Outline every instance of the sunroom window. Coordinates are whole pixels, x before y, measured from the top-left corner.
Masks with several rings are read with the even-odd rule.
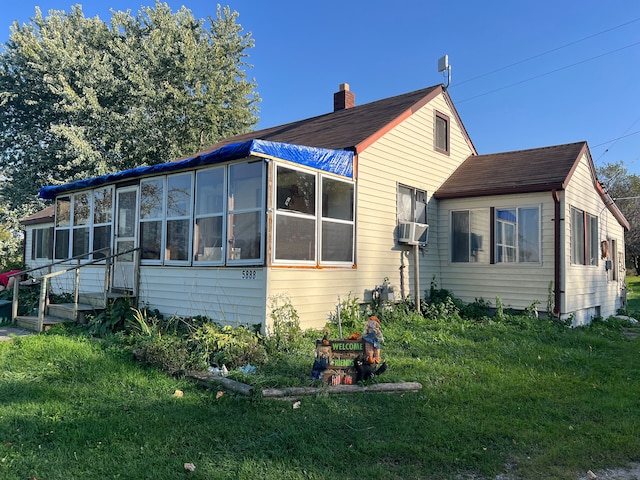
[[[94,190],[93,195],[93,251],[111,246],[111,229],[113,210],[113,187],[106,187]],[[104,258],[106,252],[94,253],[94,259],[100,258]]]
[[[315,262],[316,258],[316,178],[315,174],[278,166],[277,171],[276,214],[275,237],[275,260],[283,260]]]
[[[204,262],[219,263],[223,262],[224,233],[223,229],[226,193],[225,195],[225,167],[219,167],[210,169],[198,171],[196,175],[196,195],[195,218],[194,249],[194,261],[199,263]]]
[[[354,241],[354,183],[347,182],[327,177],[322,177],[322,247],[321,262],[346,262],[353,263]]]
[[[181,174],[173,175],[167,177],[166,231],[167,233],[165,255],[166,262],[185,262],[189,260],[190,242],[190,226],[192,199],[192,173]]]
[[[65,259],[69,257],[70,249],[70,243],[71,211],[71,199],[68,195],[64,197],[58,197],[56,200],[55,231],[55,242],[54,255],[55,259]]]
[[[354,264],[354,183],[308,171],[278,165],[276,169],[275,230],[274,260],[279,263],[306,264]]]
[[[231,264],[238,263],[255,263],[263,258],[262,238],[264,214],[264,193],[263,189],[264,181],[264,169],[263,162],[258,161],[229,165],[228,185],[227,259]]]
[[[162,251],[164,247],[162,231],[164,210],[164,177],[156,178],[141,180],[140,211],[140,237],[141,259],[146,260],[153,260],[160,261],[162,258]]]

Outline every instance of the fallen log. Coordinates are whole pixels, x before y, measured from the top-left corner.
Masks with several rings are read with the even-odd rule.
[[[321,393],[334,394],[376,392],[396,393],[401,392],[414,392],[419,391],[423,386],[417,382],[402,382],[400,383],[380,383],[369,385],[332,385],[320,387],[296,387],[274,388],[266,388],[262,390],[262,396],[266,398],[293,397],[307,395],[312,395]]]
[[[247,396],[250,396],[255,392],[252,386],[221,376],[212,374],[208,372],[189,372],[186,376],[192,379],[207,388],[211,388],[211,383],[219,385],[228,390]]]

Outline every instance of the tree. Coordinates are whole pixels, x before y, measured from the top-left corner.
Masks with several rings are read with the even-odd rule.
[[[236,22],[238,14],[218,5],[216,18],[196,19],[184,6],[174,14],[167,4],[156,1],[155,7],[143,7],[134,17],[131,12],[113,11],[110,22],[85,17],[79,4],[69,12],[51,10],[46,18],[36,6],[36,15],[25,25],[13,24],[9,40],[0,56],[0,172],[11,181],[3,182],[1,195],[11,209],[33,210],[38,207],[36,196],[40,186],[63,183],[143,165],[158,164],[191,154],[227,136],[248,131],[256,124],[258,99],[255,81],[246,79],[246,49],[253,47],[253,40]]]
[[[625,257],[628,266],[632,266],[636,270],[636,274],[640,274],[640,177],[634,174],[629,174],[627,170],[620,161],[613,164],[606,164],[598,169],[598,173],[599,179],[607,192],[614,200],[630,224],[630,231],[625,233]]]

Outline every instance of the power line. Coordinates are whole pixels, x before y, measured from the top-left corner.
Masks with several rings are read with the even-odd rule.
[[[595,37],[604,34],[631,24],[640,21],[640,17],[624,23],[590,35],[544,52],[537,54],[494,70],[466,80],[456,83],[453,87],[467,83],[496,73],[512,67],[549,54],[576,44]]]
[[[556,73],[593,60],[639,45],[640,41],[629,45],[592,57],[546,72],[511,84],[482,93],[456,102],[458,104],[497,92],[534,80]]]

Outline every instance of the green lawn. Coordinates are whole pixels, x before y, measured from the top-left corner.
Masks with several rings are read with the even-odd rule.
[[[451,318],[436,320],[413,320],[384,326],[383,357],[391,364],[384,381],[419,381],[424,387],[419,393],[394,394],[318,395],[303,398],[298,409],[289,401],[248,398],[226,393],[220,397],[186,380],[177,380],[133,361],[130,353],[91,339],[61,335],[35,335],[0,344],[0,479],[58,479],[283,479],[452,479],[492,479],[505,472],[518,479],[572,479],[606,467],[621,467],[640,460],[640,339],[626,339],[618,322],[599,323],[574,330],[550,321],[509,318],[503,322],[474,322]],[[309,375],[313,359],[295,355],[273,368],[292,373],[304,384]],[[637,278],[629,278],[629,305],[637,305],[640,283]],[[256,387],[269,386],[268,376],[258,375]],[[186,462],[196,465],[193,473],[183,469]],[[177,388],[185,393],[181,399],[173,395]]]

